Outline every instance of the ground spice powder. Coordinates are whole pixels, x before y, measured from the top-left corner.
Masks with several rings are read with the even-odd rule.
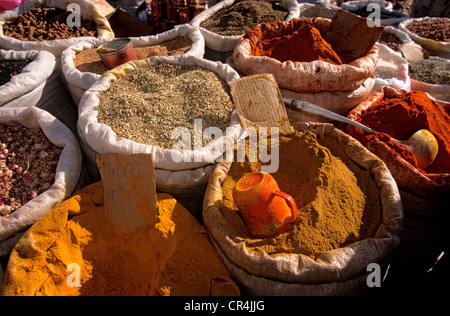
[[[230,6],[222,9],[201,23],[200,26],[210,31],[221,35],[228,36],[244,34],[257,24],[285,20],[288,14],[287,10],[278,4],[263,0],[245,0],[241,1],[236,1]]]
[[[209,240],[205,230],[186,209],[168,194],[158,194],[157,203],[158,218],[155,225],[130,231],[122,231],[120,227],[111,223],[104,217],[103,190],[102,183],[98,182],[87,187],[61,204],[33,226],[22,238],[12,253],[6,272],[1,294],[6,295],[96,296],[145,295],[162,295],[167,296],[190,295],[194,296],[217,295],[240,295],[239,291]],[[80,286],[69,286],[68,281],[74,281],[68,268],[71,263],[79,264],[81,278]]]
[[[111,83],[110,88],[101,94],[98,110],[98,121],[111,127],[119,138],[126,138],[141,143],[168,148],[172,148],[178,140],[171,138],[172,131],[179,127],[187,127],[190,131],[193,140],[195,119],[202,119],[203,126],[209,127],[213,126],[224,130],[230,123],[230,117],[234,106],[228,84],[219,78],[215,72],[198,66],[190,65],[178,65],[163,63],[147,68],[139,68],[123,78]],[[203,139],[203,145],[207,144],[211,139]],[[194,145],[194,140],[190,143]]]
[[[251,54],[255,56],[267,56],[283,62],[290,60],[294,62],[310,62],[316,60],[322,60],[333,64],[340,65],[343,63],[337,53],[333,50],[330,44],[325,41],[321,35],[319,30],[314,27],[310,24],[306,24],[299,29],[292,32],[292,34],[288,34],[278,37],[260,39],[256,44],[252,46]]]
[[[445,108],[429,97],[425,92],[419,91],[408,92],[404,91],[393,97],[385,97],[360,114],[361,123],[381,133],[367,135],[358,131],[352,134],[364,144],[377,139],[386,143],[391,150],[393,155],[399,155],[407,161],[419,171],[430,174],[439,173],[450,173],[450,108]],[[418,168],[417,163],[413,154],[402,146],[390,141],[390,137],[401,140],[406,140],[410,138],[412,134],[421,129],[428,129],[436,138],[438,142],[439,151],[434,163],[424,170]]]
[[[192,42],[189,38],[183,37],[178,37],[178,38],[164,42],[160,44],[140,47],[133,47],[138,60],[156,56],[170,56],[181,55],[185,53],[190,49]],[[108,70],[102,62],[100,56],[95,48],[90,49],[86,49],[76,54],[74,61],[75,68],[82,72],[89,72],[102,75]]]
[[[291,195],[296,202],[299,212],[299,217],[290,230],[273,238],[261,239],[251,237],[247,232],[246,228],[232,197],[232,191],[236,183],[243,175],[252,172],[260,171],[261,162],[249,162],[249,156],[245,157],[247,162],[234,162],[231,167],[227,176],[222,185],[223,200],[221,208],[222,213],[229,223],[238,229],[247,246],[256,251],[264,251],[270,255],[280,253],[294,253],[307,255],[313,258],[323,252],[342,247],[362,239],[373,237],[378,227],[381,223],[381,207],[379,201],[379,190],[367,171],[354,168],[352,172],[344,162],[332,154],[328,148],[319,144],[315,134],[308,132],[281,133],[279,141],[279,170],[272,175],[277,182],[281,190]]]

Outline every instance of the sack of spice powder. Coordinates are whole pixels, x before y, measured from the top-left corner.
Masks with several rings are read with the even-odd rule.
[[[206,48],[216,52],[232,52],[236,46],[237,42],[247,31],[255,25],[265,21],[261,21],[252,25],[244,25],[245,19],[253,21],[264,18],[264,12],[254,13],[255,17],[249,16],[249,10],[241,12],[237,11],[233,11],[227,12],[227,15],[223,17],[217,17],[218,14],[223,14],[224,10],[232,8],[234,4],[244,5],[243,1],[229,0],[225,0],[219,2],[215,5],[197,15],[191,20],[190,24],[195,27],[199,27],[205,39]],[[280,5],[287,11],[285,17],[278,20],[288,20],[298,17],[300,12],[298,4],[296,0],[281,0]],[[217,29],[222,31],[216,31],[216,26],[212,27],[203,24],[209,19],[215,19],[214,24],[218,24]],[[233,35],[228,34],[233,27]],[[226,31],[227,35],[221,34]],[[270,3],[271,2],[261,0],[261,1]],[[270,16],[267,11],[267,16]]]
[[[241,293],[211,243],[205,230],[178,201],[168,194],[157,193],[156,210],[156,218],[147,225],[131,230],[123,230],[105,217],[105,208],[102,182],[97,182],[84,188],[56,207],[26,232],[12,252],[5,273],[4,281],[0,296],[190,296],[237,296]],[[74,287],[68,271],[71,262],[80,266],[79,285]]]
[[[64,50],[61,56],[61,65],[64,76],[67,82],[68,88],[76,105],[78,106],[82,96],[101,76],[104,72],[108,71],[101,61],[100,56],[94,51],[98,46],[106,42],[106,39],[95,44],[83,41],[75,44]],[[186,48],[176,50],[176,47],[165,46],[168,54],[179,55],[191,55],[199,58],[203,58],[205,45],[204,40],[198,28],[194,28],[187,24],[183,24],[169,31],[150,36],[132,37],[130,39],[138,59],[142,59],[157,55],[159,55],[158,50],[159,45],[169,45],[170,41],[184,38],[188,43],[190,39],[191,44]],[[151,46],[155,47],[152,50]]]
[[[450,19],[442,17],[424,17],[420,18],[411,18],[399,24],[398,29],[406,33],[412,40],[421,45],[424,49],[428,50],[431,54],[440,56],[446,58],[450,58],[450,40],[447,35],[449,32]]]
[[[337,129],[332,124],[307,123],[296,126],[296,132],[280,133],[277,141],[279,154],[278,171],[271,173],[281,190],[294,198],[298,210],[298,218],[288,231],[271,238],[257,238],[249,235],[232,195],[235,184],[241,177],[250,172],[260,171],[262,163],[247,160],[250,150],[246,147],[246,162],[218,163],[206,191],[203,212],[204,222],[212,240],[233,278],[240,286],[243,293],[250,295],[350,295],[361,294],[366,287],[367,267],[372,263],[383,264],[390,261],[390,256],[400,243],[403,223],[402,206],[397,186],[385,164],[355,140]]]
[[[18,50],[24,51],[29,50],[45,50],[59,57],[64,49],[82,40],[95,43],[100,39],[110,39],[114,38],[114,34],[108,20],[100,14],[98,10],[91,1],[85,0],[29,0],[18,7],[0,15],[0,46],[5,49]],[[66,10],[68,6],[73,4],[78,5],[81,11],[81,27],[71,27],[67,25],[67,20],[60,22],[66,27],[53,25],[51,20],[41,17],[42,21],[18,21],[25,18],[21,16],[37,8],[44,11],[49,9]],[[70,35],[69,31],[83,28],[84,18],[89,23],[94,23],[92,32],[96,35],[82,36]],[[37,29],[42,27],[50,29],[45,29],[40,33],[47,34],[51,32],[65,32],[65,35],[54,35],[48,39],[33,38],[38,33]],[[12,38],[5,33],[5,24],[10,24],[14,34]],[[25,32],[25,27],[29,31],[27,35]],[[30,24],[31,23],[36,23],[36,25]],[[70,15],[67,19],[71,19]]]
[[[422,91],[407,92],[402,90],[385,87],[374,92],[362,103],[349,113],[348,118],[366,125],[380,133],[369,135],[350,126],[345,127],[346,132],[357,139],[367,148],[379,157],[385,162],[397,183],[401,194],[405,217],[405,230],[403,239],[402,256],[403,271],[420,271],[425,272],[435,264],[438,257],[448,244],[450,221],[448,215],[448,211],[450,207],[448,196],[450,192],[450,103],[437,101]],[[402,146],[390,141],[390,137],[406,141],[414,133],[421,129],[427,129],[434,135],[438,142],[439,152],[434,162],[428,168],[420,169],[413,154]]]
[[[6,142],[2,144],[2,156],[9,161],[1,169],[2,186],[1,190],[8,190],[11,200],[5,195],[0,198],[2,213],[0,219],[0,255],[7,255],[14,245],[10,240],[15,240],[16,235],[20,234],[50,211],[54,207],[72,194],[78,183],[82,167],[82,154],[77,140],[72,132],[63,124],[48,112],[35,107],[16,107],[14,108],[0,108],[0,123],[5,128],[10,128],[15,130],[7,133],[1,132]],[[18,139],[13,138],[16,129],[32,135],[26,136],[19,134]],[[58,161],[43,162],[52,156]],[[36,156],[25,158],[20,158],[24,155],[32,154]],[[10,188],[11,184],[22,186]],[[27,159],[27,161],[20,161],[20,159]],[[28,192],[20,192],[24,189]],[[21,201],[26,204],[20,205]]]
[[[352,91],[358,88],[369,78],[373,77],[379,56],[379,48],[373,47],[365,56],[352,60],[343,55],[339,56],[325,39],[327,35],[331,20],[319,17],[314,19],[293,19],[289,22],[285,21],[261,24],[253,28],[238,41],[232,56],[236,70],[243,75],[249,75],[259,73],[272,73],[275,77],[280,88],[303,93],[314,93],[326,91]]]
[[[241,125],[232,101],[227,82],[240,77],[230,66],[191,56],[176,56],[166,57],[156,56],[144,60],[132,61],[107,72],[83,95],[79,107],[78,123],[80,130],[81,143],[94,167],[96,155],[110,153],[152,153],[156,172],[156,185],[158,191],[172,194],[183,203],[178,193],[184,195],[188,200],[198,196],[203,197],[205,186],[214,164],[234,142],[241,130]],[[205,144],[205,134],[197,144],[190,139],[194,134],[193,128],[219,127],[222,134]],[[181,148],[177,137],[171,138],[172,133],[186,131],[188,145]],[[125,95],[119,91],[133,89],[136,93]],[[194,127],[195,119],[199,119],[200,126]],[[137,92],[142,95],[136,98]],[[175,77],[177,70],[181,72]],[[192,68],[196,71],[187,71]]]
[[[45,51],[6,51],[0,50],[0,60],[11,60],[28,61],[29,63],[23,68],[21,72],[13,76],[10,81],[0,86],[0,107],[26,107],[35,106],[47,111],[71,129],[72,132],[76,133],[77,114],[77,110],[73,101],[64,83],[54,55]]]

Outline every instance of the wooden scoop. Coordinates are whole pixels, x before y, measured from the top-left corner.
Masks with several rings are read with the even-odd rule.
[[[391,140],[403,146],[415,155],[418,165],[422,169],[424,169],[433,163],[438,153],[438,144],[436,139],[432,133],[427,130],[423,129],[416,132],[406,141],[397,140],[391,137]],[[370,133],[377,133],[377,131],[357,122],[308,102],[300,101],[284,97],[283,100],[289,108],[298,111],[302,111],[313,114],[320,115],[329,119],[349,124]]]

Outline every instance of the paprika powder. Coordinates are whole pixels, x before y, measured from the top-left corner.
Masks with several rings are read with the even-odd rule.
[[[399,155],[420,172],[426,174],[431,174],[450,173],[450,107],[443,107],[425,93],[421,91],[413,91],[409,93],[403,90],[391,98],[389,92],[381,99],[373,103],[371,107],[361,112],[357,120],[363,124],[379,132],[371,135],[348,127],[352,135],[365,145],[374,141],[378,140],[386,144],[391,151],[392,155]],[[421,129],[427,129],[434,135],[437,140],[439,147],[439,152],[434,162],[424,170],[420,169],[413,154],[404,147],[390,140],[390,137],[401,140],[407,140],[414,133]]]
[[[337,65],[341,65],[342,63],[341,59],[333,49],[330,44],[323,39],[319,30],[308,23],[290,34],[286,34],[282,36],[270,38],[270,37],[262,39],[252,47],[252,55],[259,56],[267,56],[283,62],[288,60],[302,62],[310,62],[316,60],[322,60]]]

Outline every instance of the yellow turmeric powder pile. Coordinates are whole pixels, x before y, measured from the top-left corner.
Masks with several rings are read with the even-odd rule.
[[[209,239],[204,229],[186,209],[168,194],[158,194],[157,201],[158,218],[156,224],[148,227],[125,231],[105,218],[102,183],[98,182],[85,188],[69,199],[62,203],[34,225],[25,233],[12,252],[5,275],[1,295],[53,295],[57,296],[132,295],[162,295],[167,296],[190,295],[197,296],[220,295],[240,295],[239,289],[233,281]]]
[[[222,191],[223,197],[221,211],[228,222],[238,229],[248,248],[256,251],[262,250],[269,254],[286,253],[292,253],[303,254],[314,258],[321,253],[330,250],[339,248],[360,240],[374,236],[378,227],[381,223],[381,206],[379,200],[379,191],[371,177],[368,171],[357,168],[353,171],[340,159],[332,154],[328,148],[319,144],[315,134],[307,131],[299,132],[281,133],[279,140],[279,166],[278,171],[272,174],[282,191],[292,196],[296,202],[299,213],[298,219],[290,230],[273,238],[261,239],[251,237],[247,232],[245,224],[239,215],[239,211],[232,197],[232,191],[237,181],[247,173],[260,171],[261,162],[249,162],[248,150],[245,162],[233,162],[227,176],[222,185]]]

